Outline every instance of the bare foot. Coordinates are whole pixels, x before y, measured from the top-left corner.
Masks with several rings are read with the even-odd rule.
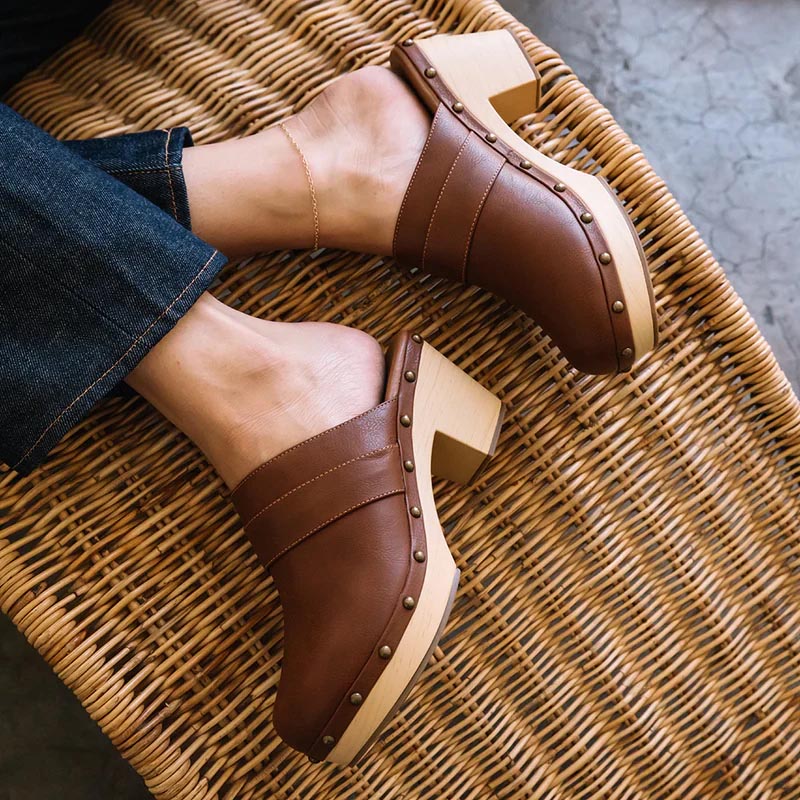
[[[384,358],[380,345],[368,334],[341,325],[311,322],[285,323],[260,320],[230,308],[206,293],[128,376],[126,381],[190,437],[204,452],[230,488],[236,485],[249,471],[289,447],[372,408],[382,401],[384,382]]]
[[[321,92],[307,107],[282,123],[304,156],[314,185],[318,207],[320,246],[386,255],[391,253],[394,228],[402,201],[431,125],[430,115],[404,81],[386,68],[368,67],[340,77]],[[279,125],[245,138],[185,149],[183,162],[194,233],[230,256],[279,249],[312,247],[315,237],[314,219],[308,178],[301,158],[290,138]]]
[[[379,254],[390,254],[396,217],[430,127],[430,116],[404,82],[386,69],[369,67],[347,75],[330,84],[305,110],[283,122],[290,136],[278,126],[243,139],[186,149],[183,163],[195,233],[229,255],[281,248],[312,246],[315,237],[308,178],[295,144],[305,157],[316,192],[321,245]],[[249,471],[285,449],[368,410],[381,401],[384,381],[383,355],[377,342],[365,333],[338,325],[309,322],[291,324],[259,320],[229,308],[206,293],[125,380],[196,442],[231,487]]]
[[[316,186],[319,208],[321,243],[325,246],[384,255],[391,254],[394,228],[403,198],[430,129],[430,115],[404,81],[386,68],[367,67],[340,78],[328,86],[305,110],[284,122],[306,157]]]

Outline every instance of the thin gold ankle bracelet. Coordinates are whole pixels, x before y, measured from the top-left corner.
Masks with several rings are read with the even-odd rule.
[[[279,122],[279,126],[285,134],[300,157],[307,179],[311,198],[314,228],[314,238],[313,249],[319,249],[320,232],[318,208],[315,188],[310,168],[306,158],[295,139],[283,122]]]

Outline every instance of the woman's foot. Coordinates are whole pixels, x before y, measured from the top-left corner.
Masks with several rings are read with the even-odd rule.
[[[340,78],[325,89],[308,107],[285,123],[308,161],[316,188],[319,207],[321,243],[325,246],[384,255],[391,254],[395,224],[402,201],[429,132],[430,115],[404,81],[386,68],[368,67]]]
[[[126,381],[191,438],[201,448],[229,487],[233,487],[250,471],[281,451],[380,404],[384,385],[384,359],[380,345],[368,334],[341,325],[314,322],[288,323],[264,321],[234,310],[205,294],[130,374]]]
[[[313,185],[318,212],[319,245],[382,255],[391,254],[394,228],[402,200],[429,132],[430,115],[403,80],[385,68],[368,67],[343,76],[329,85],[304,110],[263,132],[241,139],[190,148],[184,152],[184,170],[195,233],[228,255],[243,255],[261,251],[314,246],[315,228],[309,177]]]
[[[190,148],[184,152],[184,167],[194,232],[229,256],[273,249],[312,246],[315,238],[308,168],[318,208],[319,245],[380,254],[391,253],[394,226],[406,189],[431,125],[428,113],[401,79],[384,68],[369,67],[344,76],[330,85],[302,111],[267,131],[242,139]],[[231,487],[249,471],[285,449],[379,404],[384,386],[384,363],[380,345],[366,333],[334,324],[267,322],[236,311],[205,294],[127,378],[127,382],[196,442]]]

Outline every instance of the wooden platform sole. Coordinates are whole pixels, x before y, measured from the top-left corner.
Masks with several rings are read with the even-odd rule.
[[[448,603],[438,629],[433,640],[410,681],[382,721],[375,729],[370,737],[353,759],[351,764],[358,764],[377,740],[383,730],[406,700],[417,683],[423,671],[428,665],[433,654],[445,629],[457,592],[461,570],[456,569],[451,588]]]
[[[479,121],[513,149],[577,193],[592,212],[595,224],[600,226],[611,252],[620,278],[625,306],[629,310],[634,342],[634,361],[652,350],[656,343],[655,308],[647,272],[647,263],[637,235],[625,210],[610,187],[600,178],[563,165],[541,153],[514,133],[508,123],[534,111],[539,98],[539,76],[520,44],[509,31],[499,30],[462,35],[440,35],[416,41],[419,47],[453,93]]]
[[[431,478],[433,474],[463,483],[475,476],[495,448],[503,416],[502,404],[498,398],[477,383],[428,344],[423,343],[417,374],[412,416],[413,421],[412,436],[416,476],[426,540],[426,570],[423,585],[411,619],[389,663],[337,744],[331,752],[328,760],[341,764],[349,764],[363,756],[416,683],[443,631],[452,606],[459,574],[440,525],[434,499]]]

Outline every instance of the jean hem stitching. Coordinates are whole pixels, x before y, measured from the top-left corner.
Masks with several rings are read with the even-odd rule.
[[[208,260],[185,287],[170,303],[129,346],[125,352],[104,372],[66,406],[56,418],[43,430],[39,436],[23,455],[10,469],[14,470],[26,460],[44,438],[73,407],[120,364],[153,328],[157,324],[161,321],[189,290],[210,265],[216,256],[221,254],[215,249]]]
[[[173,216],[178,221],[178,214],[172,176],[172,169],[169,158],[170,152],[170,141],[172,133],[172,129],[169,129],[167,134],[164,157],[165,155],[165,161],[164,166],[167,171],[167,176],[170,193]]]
[[[140,168],[113,168],[103,167],[104,171],[110,174],[125,174],[148,173],[156,173],[168,171],[168,168],[163,166],[152,166],[154,167]]]

